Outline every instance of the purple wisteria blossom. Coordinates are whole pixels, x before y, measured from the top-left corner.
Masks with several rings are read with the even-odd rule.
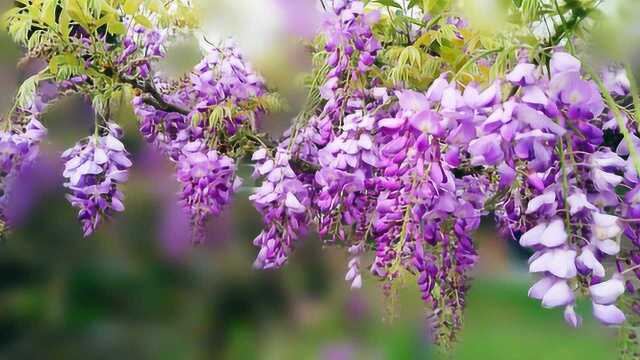
[[[270,155],[266,149],[260,149],[254,153],[252,160],[256,162],[254,177],[264,177],[264,183],[249,197],[263,217],[265,224],[264,230],[255,238],[254,243],[260,249],[254,264],[256,268],[267,269],[281,266],[285,263],[297,240],[308,231],[307,209],[311,204],[308,188],[305,184],[299,180],[290,165],[290,155],[286,149],[279,149],[274,156]]]
[[[201,142],[197,141],[187,144],[183,149],[183,154],[178,165],[177,178],[182,187],[179,197],[179,203],[185,209],[192,222],[195,241],[201,241],[205,239],[204,229],[207,219],[211,216],[218,216],[222,211],[224,206],[230,202],[231,197],[241,184],[241,180],[236,175],[236,165],[233,159],[220,154],[214,150],[208,150]]]
[[[502,187],[507,187],[510,193],[498,214],[501,223],[513,234],[519,234],[520,245],[531,248],[535,251],[529,262],[529,272],[542,274],[542,278],[529,290],[529,296],[541,300],[543,307],[565,307],[565,318],[572,327],[582,323],[575,306],[576,293],[585,282],[590,285],[587,290],[593,300],[593,315],[605,325],[618,325],[624,321],[624,315],[616,306],[616,299],[626,291],[621,273],[607,274],[604,264],[605,258],[617,256],[620,252],[619,238],[623,232],[621,213],[610,213],[611,206],[616,207],[622,202],[617,190],[619,186],[636,187],[636,177],[625,178],[624,173],[629,172],[629,162],[604,145],[605,106],[595,83],[585,79],[581,73],[581,62],[566,52],[555,52],[550,63],[550,75],[532,64],[520,63],[505,77],[520,90],[496,112],[489,117],[483,128],[497,135],[498,145],[505,155],[497,167],[498,171],[508,181],[501,181]],[[485,159],[484,165],[497,165]]]
[[[193,224],[194,241],[204,241],[206,220],[213,216],[218,216],[242,182],[236,175],[236,162],[216,146],[217,138],[224,136],[232,137],[241,130],[256,131],[264,111],[259,107],[242,111],[241,107],[266,94],[264,81],[243,57],[234,43],[229,41],[220,46],[209,49],[202,60],[187,77],[175,82],[168,82],[158,77],[152,80],[165,101],[190,111],[184,114],[173,109],[163,110],[148,104],[142,95],[133,99],[134,110],[140,121],[140,131],[146,140],[158,147],[176,164],[178,180],[182,187],[178,200]],[[155,48],[154,52],[161,53],[161,49]]]
[[[79,209],[78,218],[81,222],[85,236],[92,234],[102,220],[117,212],[122,212],[125,208],[123,203],[124,197],[118,186],[127,181],[128,177],[128,169],[133,165],[123,144],[120,140],[123,136],[121,128],[114,123],[108,123],[103,135],[95,135],[82,140],[73,147],[65,151],[62,155],[65,165],[63,175],[67,181],[64,186],[71,191],[66,197],[72,205]]]

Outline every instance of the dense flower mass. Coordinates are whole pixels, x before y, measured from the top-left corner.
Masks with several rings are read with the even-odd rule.
[[[611,149],[605,143],[605,134],[602,129],[609,120],[604,112],[605,106],[596,83],[582,78],[580,61],[567,53],[556,51],[550,62],[550,74],[545,76],[531,64],[521,63],[506,78],[517,86],[522,86],[522,93],[501,110],[511,112],[509,123],[497,119],[487,123],[486,130],[500,135],[497,139],[504,151],[504,161],[498,166],[505,169],[510,182],[519,184],[511,187],[511,195],[504,203],[504,211],[499,214],[504,225],[514,233],[520,233],[520,245],[536,250],[529,262],[530,272],[542,274],[542,278],[529,291],[529,296],[541,300],[544,307],[565,306],[565,318],[570,325],[578,327],[581,317],[575,313],[576,291],[588,291],[593,300],[593,315],[605,325],[621,324],[625,318],[615,302],[625,291],[622,269],[607,274],[603,265],[607,257],[616,257],[620,252],[620,238],[622,231],[623,200],[617,193],[621,185],[633,190],[637,185],[637,174],[625,177],[620,174],[635,174],[631,157],[627,160],[622,158],[620,149]],[[523,175],[511,176],[517,171]],[[507,129],[511,122],[517,123]],[[612,133],[620,131],[614,127]]]
[[[596,82],[583,77],[580,60],[559,49],[552,54],[549,69],[523,60],[502,78],[484,87],[471,83],[462,87],[453,73],[441,73],[426,91],[385,87],[370,71],[380,47],[371,30],[380,15],[364,11],[361,2],[335,2],[325,21],[324,32],[329,70],[319,90],[326,104],[303,125],[295,124],[283,141],[274,160],[263,149],[254,155],[257,175],[268,177],[252,198],[267,220],[267,227],[254,243],[262,247],[256,265],[267,268],[282,265],[296,240],[306,231],[306,218],[315,218],[318,233],[330,244],[347,244],[350,255],[346,278],[354,288],[362,287],[361,254],[368,248],[376,254],[369,270],[389,288],[406,272],[415,274],[424,300],[433,307],[437,340],[444,343],[454,340],[455,330],[460,327],[467,282],[466,273],[478,258],[470,236],[477,228],[491,201],[504,234],[518,238],[521,245],[535,251],[530,260],[530,271],[543,276],[530,290],[529,296],[541,300],[544,307],[565,307],[565,320],[574,327],[582,321],[576,310],[576,293],[590,293],[593,303],[593,315],[605,325],[621,324],[625,318],[615,301],[633,284],[624,280],[622,263],[612,274],[605,271],[606,258],[619,256],[625,213],[636,190],[623,197],[616,192],[621,187],[636,189],[636,173],[624,141],[615,149],[607,145],[604,139],[621,133],[612,112],[606,108]],[[606,70],[605,87],[620,97],[628,93],[628,81],[619,70]],[[316,168],[312,182],[304,170],[295,167],[295,156]],[[631,240],[637,239],[636,231],[626,224]]]
[[[573,38],[585,30],[577,19],[593,10],[580,1],[551,9],[534,1],[513,2],[510,15],[531,39],[499,32],[490,40],[474,30],[450,1],[420,2],[333,0],[320,2],[323,11],[319,37],[310,43],[315,68],[309,78],[307,103],[288,130],[276,141],[259,130],[266,112],[278,106],[278,99],[231,41],[206,47],[202,59],[187,75],[171,80],[153,68],[166,54],[167,44],[190,26],[189,0],[174,0],[162,6],[91,7],[84,16],[99,19],[122,19],[94,28],[80,19],[65,24],[55,15],[42,23],[56,28],[30,30],[31,23],[19,23],[30,14],[45,12],[36,2],[16,6],[8,16],[21,27],[9,27],[13,37],[50,65],[21,88],[18,105],[0,134],[0,219],[5,226],[7,203],[17,174],[32,163],[46,131],[38,119],[46,104],[70,91],[90,97],[96,111],[96,132],[62,154],[69,202],[78,209],[85,236],[91,234],[105,217],[124,210],[122,188],[132,164],[122,142],[122,129],[111,120],[112,98],[130,96],[142,136],[173,161],[179,186],[178,203],[191,222],[194,241],[205,241],[207,220],[225,210],[242,183],[237,168],[251,159],[257,184],[250,197],[265,226],[252,243],[258,248],[254,266],[262,270],[283,267],[304,237],[315,232],[325,244],[346,248],[345,280],[354,290],[366,284],[367,272],[381,283],[385,295],[392,297],[403,279],[414,280],[429,311],[427,317],[435,341],[446,347],[454,343],[462,323],[470,272],[479,257],[472,237],[484,216],[495,215],[500,233],[530,251],[528,270],[537,278],[527,294],[546,308],[562,308],[568,325],[578,327],[586,310],[579,308],[578,297],[589,297],[593,316],[604,325],[629,327],[640,322],[640,304],[637,288],[640,277],[640,142],[638,120],[640,101],[630,67],[615,63],[596,73],[580,55]],[[538,23],[557,24],[556,15],[564,21],[538,40]],[[64,46],[52,47],[47,34],[62,34],[67,38]],[[55,86],[55,97],[32,89],[34,84]],[[628,338],[639,338],[631,328]]]
[[[254,241],[254,245],[261,247],[254,265],[258,268],[266,269],[281,266],[286,262],[288,254],[292,249],[296,240],[307,232],[307,208],[311,205],[307,186],[298,178],[290,165],[290,155],[287,149],[278,149],[274,156],[270,156],[265,148],[255,152],[252,159],[257,162],[254,176],[265,176],[265,181],[250,198],[264,218],[266,226]]]
[[[68,201],[75,207],[79,208],[78,218],[81,222],[85,236],[92,234],[102,219],[115,213],[124,211],[123,194],[117,187],[128,180],[128,169],[133,165],[123,144],[120,140],[123,134],[119,126],[114,123],[108,123],[104,135],[96,135],[88,137],[63,153],[62,158],[66,161],[63,175],[67,181],[64,186],[71,191],[67,196]]]
[[[43,84],[31,101],[17,109],[13,123],[7,129],[0,131],[0,223],[3,232],[10,226],[7,212],[14,201],[12,191],[21,173],[33,165],[39,153],[40,142],[47,136],[47,130],[39,120],[40,116],[51,102],[55,99],[57,91],[51,84]]]
[[[46,134],[46,130],[37,119],[33,119],[21,130],[13,131],[0,132],[0,164],[3,177],[0,186],[1,193],[0,200],[0,218],[4,226],[7,226],[7,212],[11,195],[11,191],[15,181],[23,169],[31,165],[38,153],[38,144]]]
[[[224,206],[229,203],[230,198],[241,184],[241,180],[235,176],[236,168],[234,160],[226,156],[218,154],[216,150],[207,150],[202,143],[197,141],[187,144],[183,149],[183,156],[178,164],[178,180],[182,185],[179,202],[186,210],[193,222],[194,230],[194,239],[203,240],[205,236],[204,227],[207,219],[211,216],[216,216],[220,214]]]
[[[179,195],[181,205],[192,220],[194,240],[203,240],[206,220],[213,215],[218,215],[240,185],[234,160],[218,150],[225,145],[218,143],[222,137],[232,137],[242,130],[255,131],[264,110],[258,107],[251,107],[251,102],[267,94],[263,80],[242,57],[234,43],[230,41],[217,48],[212,48],[188,76],[174,83],[156,77],[153,86],[158,88],[164,101],[192,111],[179,113],[178,109],[159,109],[147,103],[142,95],[133,100],[134,109],[141,122],[140,131],[145,138],[165,152],[176,164],[178,171],[177,176],[182,188]],[[230,152],[234,149],[222,149]]]

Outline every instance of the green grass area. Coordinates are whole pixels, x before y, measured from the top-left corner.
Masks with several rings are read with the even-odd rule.
[[[594,322],[590,314],[591,308],[589,303],[579,303],[578,310],[586,320],[581,329],[572,329],[564,323],[562,310],[549,310],[541,308],[538,301],[526,297],[528,285],[514,282],[478,279],[470,290],[466,326],[455,359],[534,360],[544,359],[549,360],[589,359],[598,360],[616,359],[616,332],[603,328]]]
[[[551,310],[541,308],[538,302],[526,296],[528,286],[526,282],[489,279],[477,279],[469,295],[466,322],[457,350],[447,359],[464,360],[573,360],[605,360],[617,358],[615,331],[602,328],[591,319],[589,304],[580,303],[578,309],[585,317],[584,326],[579,329],[572,329],[564,323],[561,309]],[[414,289],[408,288],[401,292],[399,302],[402,306],[399,310],[398,318],[391,323],[383,322],[380,308],[372,309],[366,319],[356,320],[341,312],[339,306],[325,305],[320,314],[320,319],[312,324],[280,326],[278,331],[259,334],[266,346],[266,352],[257,352],[265,359],[322,359],[335,360],[325,356],[333,352],[350,355],[344,359],[439,359],[448,357],[437,356],[425,341],[420,313],[420,304],[415,299]],[[247,340],[256,341],[255,337],[243,333]],[[247,343],[241,339],[236,339],[236,345]],[[231,353],[242,353],[240,348],[236,348]]]

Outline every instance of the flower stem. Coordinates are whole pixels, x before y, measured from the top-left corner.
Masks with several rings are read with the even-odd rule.
[[[633,271],[640,269],[640,264],[639,264],[627,269],[620,273],[622,275],[624,275]]]

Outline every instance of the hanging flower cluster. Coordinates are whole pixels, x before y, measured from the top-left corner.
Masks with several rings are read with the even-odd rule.
[[[64,186],[72,192],[66,197],[73,206],[79,208],[78,219],[81,221],[85,237],[93,233],[103,217],[107,217],[114,212],[124,211],[123,196],[122,192],[118,190],[118,185],[128,180],[128,170],[132,164],[121,140],[123,133],[119,126],[114,123],[107,123],[106,135],[96,135],[88,137],[63,153],[62,157],[65,162],[65,166],[63,174],[67,181]]]
[[[18,106],[13,119],[6,129],[0,131],[0,225],[3,232],[10,226],[7,211],[12,202],[17,200],[12,198],[12,190],[21,173],[34,164],[39,153],[40,143],[47,134],[47,130],[38,119],[40,115],[50,103],[55,100],[55,90],[50,86],[35,94],[32,100],[22,106]]]
[[[232,139],[243,131],[255,132],[264,111],[257,103],[257,99],[267,94],[263,80],[243,58],[233,42],[228,42],[219,48],[212,48],[188,76],[176,82],[169,82],[157,77],[150,86],[158,89],[163,102],[174,104],[184,109],[193,109],[189,112],[178,109],[160,109],[145,101],[144,94],[133,99],[134,110],[141,122],[140,131],[147,140],[160,148],[176,163],[178,180],[181,184],[180,203],[192,219],[195,240],[202,240],[204,236],[203,230],[207,219],[212,215],[218,215],[242,182],[237,178],[235,161],[224,153],[234,154],[239,144],[224,139]]]
[[[495,119],[487,121],[483,128],[489,133],[501,135],[494,140],[504,151],[504,160],[498,167],[502,177],[518,186],[511,186],[510,195],[505,201],[501,222],[514,233],[521,233],[520,245],[534,249],[535,253],[529,260],[529,271],[542,274],[542,279],[531,288],[529,295],[542,301],[543,307],[565,306],[565,319],[573,326],[579,326],[580,318],[575,311],[575,292],[588,291],[592,298],[594,316],[604,324],[621,324],[626,317],[614,304],[625,291],[622,266],[612,273],[607,274],[603,265],[608,258],[619,255],[624,212],[628,205],[617,193],[620,188],[634,189],[637,185],[637,174],[629,154],[624,152],[624,142],[616,149],[611,149],[605,142],[605,129],[609,128],[612,134],[620,132],[615,125],[611,125],[596,83],[582,78],[580,61],[566,53],[556,52],[550,62],[550,76],[543,76],[533,64],[521,63],[506,78],[516,86],[521,86],[521,95],[506,105]]]
[[[306,234],[317,233],[325,244],[346,248],[349,257],[344,277],[353,289],[363,287],[365,271],[381,282],[385,294],[392,296],[400,279],[413,278],[428,309],[435,341],[447,347],[453,343],[461,326],[470,271],[478,257],[472,235],[486,215],[495,214],[500,232],[531,251],[528,268],[538,279],[528,292],[546,308],[563,307],[566,321],[576,328],[584,311],[575,304],[579,295],[590,297],[593,316],[605,325],[623,325],[629,316],[640,315],[636,288],[640,273],[640,137],[630,98],[639,99],[627,70],[614,64],[598,73],[578,58],[572,40],[579,22],[559,26],[536,47],[510,36],[480,38],[447,2],[410,2],[405,6],[389,0],[376,5],[354,0],[320,1],[325,10],[320,34],[312,45],[315,66],[309,87],[308,103],[284,135],[275,141],[259,131],[265,112],[278,106],[278,100],[231,41],[205,48],[202,60],[188,74],[173,80],[154,70],[154,63],[166,55],[166,44],[192,26],[189,0],[168,1],[161,7],[146,4],[88,7],[81,18],[67,8],[51,15],[48,1],[24,3],[9,12],[11,35],[49,65],[19,93],[20,106],[12,115],[0,137],[2,167],[0,209],[2,221],[12,178],[37,155],[37,145],[47,132],[37,119],[49,99],[31,88],[54,82],[61,95],[72,92],[88,95],[97,111],[95,133],[62,154],[69,202],[78,209],[85,236],[94,232],[102,219],[124,210],[122,188],[132,163],[122,141],[122,129],[109,117],[114,96],[130,96],[141,135],[173,161],[180,190],[176,199],[191,221],[194,241],[205,241],[207,219],[224,211],[243,181],[237,174],[238,164],[251,158],[257,186],[250,197],[265,226],[253,242],[258,249],[254,267],[266,270],[283,266]],[[22,21],[36,11],[45,14],[45,31]],[[530,12],[531,1],[515,6],[514,14],[545,17],[548,12]],[[94,27],[89,19],[122,19]],[[60,34],[66,34],[62,46],[50,46]],[[546,19],[525,20],[529,25]],[[626,295],[632,303],[620,301]]]

